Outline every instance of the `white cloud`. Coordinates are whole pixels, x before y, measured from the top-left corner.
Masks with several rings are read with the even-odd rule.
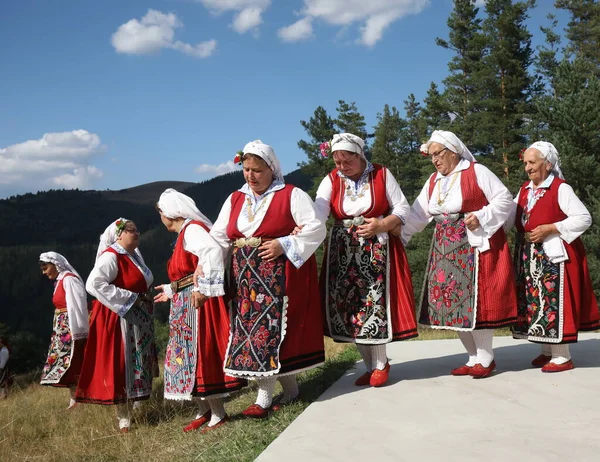
[[[220,175],[239,170],[239,166],[231,160],[217,165],[211,164],[201,164],[194,170],[198,173],[206,173],[211,174],[215,176]]]
[[[286,42],[295,42],[303,40],[307,40],[313,36],[312,17],[307,16],[286,27],[281,28],[278,30],[278,34],[281,39]]]
[[[486,3],[487,0],[476,0],[475,2],[475,6],[481,8],[485,7]]]
[[[3,190],[20,191],[34,191],[53,187],[68,188],[90,188],[96,180],[102,176],[102,171],[89,163],[92,157],[104,151],[99,135],[81,129],[69,132],[47,133],[37,140],[30,140],[0,149],[0,183],[4,186]]]
[[[258,27],[263,23],[262,14],[270,5],[272,0],[196,0],[203,4],[207,8],[217,14],[221,14],[230,11],[236,12],[235,13],[231,27],[241,35],[249,31],[258,32]]]
[[[322,20],[329,24],[345,27],[359,23],[360,36],[356,41],[360,44],[371,47],[375,45],[382,37],[384,32],[390,24],[408,15],[420,13],[431,1],[429,0],[309,0],[304,0],[304,7],[300,14],[305,18],[309,18]],[[303,19],[288,27],[294,26]]]
[[[157,53],[162,49],[173,49],[196,58],[205,58],[213,54],[216,49],[217,42],[213,39],[194,45],[174,40],[175,29],[184,26],[174,13],[165,14],[159,11],[150,9],[146,15],[140,20],[132,19],[120,26],[112,36],[111,42],[118,53],[140,55]]]

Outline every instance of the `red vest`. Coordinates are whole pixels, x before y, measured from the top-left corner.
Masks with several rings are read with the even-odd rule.
[[[377,217],[388,214],[390,207],[386,193],[386,169],[382,166],[378,164],[373,164],[374,170],[368,174],[369,192],[371,196],[371,207],[361,215],[367,218]],[[343,211],[343,204],[345,188],[345,182],[344,178],[338,175],[338,170],[336,167],[329,175],[332,184],[331,207],[331,214],[337,220],[352,218]]]
[[[117,256],[118,273],[115,279],[110,283],[116,286],[136,293],[144,293],[149,289],[143,274],[136,266],[126,254],[121,254],[111,247],[110,247],[104,252],[111,252]]]
[[[253,237],[276,238],[290,235],[296,225],[291,212],[291,196],[294,186],[286,184],[284,188],[273,193],[274,196],[259,228],[253,233]],[[238,228],[237,223],[239,215],[246,202],[246,195],[239,191],[232,193],[231,202],[231,210],[229,222],[227,228],[227,236],[232,240],[244,237]]]
[[[198,257],[192,253],[185,251],[184,246],[184,235],[185,231],[190,224],[199,225],[209,233],[209,230],[207,226],[201,222],[193,220],[186,224],[180,231],[173,253],[168,262],[167,267],[168,276],[170,281],[176,281],[193,273],[197,267],[198,263]]]
[[[63,284],[64,279],[68,277],[78,277],[74,274],[69,272],[65,274],[63,278],[58,282],[53,295],[52,301],[56,309],[63,309],[67,307],[66,297],[66,293]]]
[[[460,212],[464,214],[475,211],[477,211],[489,204],[489,203],[483,192],[477,182],[474,166],[475,164],[472,162],[469,167],[461,172],[460,184],[462,197],[462,206]],[[431,174],[429,185],[429,198],[431,198],[436,184],[433,180],[436,174],[437,173]]]
[[[544,194],[537,202],[532,210],[532,213],[524,228],[521,219],[527,203],[527,198],[529,190],[526,188],[527,182],[522,186],[517,204],[517,209],[515,225],[520,232],[527,232],[531,231],[540,225],[558,222],[567,218],[567,216],[560,208],[558,200],[558,190],[561,184],[565,183],[565,181],[555,177],[551,184],[546,190]]]

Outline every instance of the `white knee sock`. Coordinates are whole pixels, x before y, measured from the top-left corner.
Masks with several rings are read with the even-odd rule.
[[[283,397],[280,403],[284,404],[292,401],[297,398],[299,394],[299,390],[297,381],[295,373],[281,377],[277,377],[283,389]]]
[[[197,399],[197,408],[198,410],[195,419],[196,420],[200,419],[202,416],[210,410],[209,402],[205,399]]]
[[[211,413],[211,419],[208,426],[213,426],[219,422],[226,417],[226,413],[223,402],[221,398],[208,398],[207,400],[210,407]]]
[[[76,404],[76,399],[75,401],[76,393],[76,387],[69,387],[70,395],[69,405],[67,409],[69,409],[75,406]]]
[[[255,404],[259,405],[264,409],[268,409],[271,405],[275,386],[277,377],[274,376],[270,377],[261,378],[256,380],[258,385],[258,391],[257,398]]]
[[[494,355],[492,346],[493,342],[493,329],[483,329],[472,331],[473,338],[477,349],[477,363],[481,364],[484,367],[489,367],[494,359]]]
[[[387,364],[388,360],[386,352],[386,347],[385,343],[380,345],[373,345],[369,347],[371,351],[371,366],[372,370],[378,369],[379,370],[383,370]]]
[[[549,344],[542,344],[541,349],[541,354],[545,356],[552,356],[552,346]]]
[[[364,362],[368,372],[371,372],[373,368],[372,367],[372,354],[370,345],[360,344],[356,343],[356,346]]]
[[[571,357],[568,344],[559,344],[557,345],[551,345],[552,357],[551,362],[555,364],[563,364],[569,361]]]
[[[468,354],[468,360],[466,364],[467,366],[472,367],[477,363],[477,348],[475,342],[473,338],[473,331],[458,331],[459,340],[460,339]]]
[[[129,428],[131,423],[131,407],[129,402],[123,404],[117,404],[116,409],[117,418],[119,422],[119,429]]]

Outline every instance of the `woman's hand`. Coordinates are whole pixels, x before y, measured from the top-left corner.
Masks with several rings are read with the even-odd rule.
[[[531,242],[536,243],[541,243],[549,236],[553,234],[559,234],[558,230],[554,224],[546,224],[537,226],[534,230],[529,233],[529,238]]]
[[[284,253],[281,245],[278,240],[274,239],[263,243],[259,248],[259,257],[264,260],[272,261]]]
[[[154,296],[154,303],[163,303],[169,301],[169,296],[165,293],[163,285],[160,285],[153,288],[159,292],[158,294]]]
[[[291,233],[292,236],[295,236],[299,234],[302,229],[303,229],[304,225],[297,225],[293,230]]]
[[[383,226],[382,220],[378,218],[365,218],[365,224],[358,226],[357,233],[360,237],[369,238],[379,233],[384,231]]]
[[[200,278],[204,278],[205,274],[204,276],[202,265],[198,265],[194,273],[193,278],[193,283],[194,287],[198,287],[199,284],[198,279]]]
[[[389,231],[389,234],[396,237],[400,237],[401,235],[402,228],[402,224],[401,222]]]
[[[480,227],[480,223],[476,215],[472,213],[468,213],[465,217],[464,222],[466,226],[469,230],[474,231],[478,228]]]
[[[197,292],[192,292],[192,306],[196,308],[197,309],[202,307],[208,299],[208,297],[199,292],[195,291]]]

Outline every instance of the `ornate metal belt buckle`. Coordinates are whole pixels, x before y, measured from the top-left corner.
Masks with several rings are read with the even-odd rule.
[[[363,216],[359,216],[351,219],[346,219],[342,220],[343,225],[345,228],[349,228],[355,226],[359,226],[365,223],[365,219]]]
[[[235,240],[234,245],[239,248],[247,246],[253,247],[255,248],[260,246],[262,241],[260,237],[252,237],[250,238],[240,238]]]

